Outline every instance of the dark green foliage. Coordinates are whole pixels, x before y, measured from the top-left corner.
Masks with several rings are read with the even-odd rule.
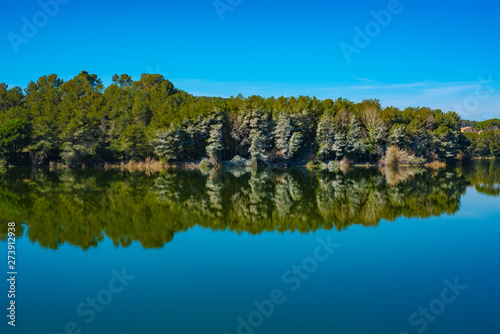
[[[254,164],[275,163],[302,163],[311,158],[327,162],[347,158],[359,163],[380,161],[389,146],[395,146],[427,161],[438,160],[447,161],[466,156],[488,156],[496,154],[497,135],[492,130],[480,135],[469,134],[465,136],[460,133],[460,126],[472,125],[474,121],[464,121],[454,112],[444,112],[423,107],[400,109],[392,107],[382,108],[379,100],[373,99],[356,103],[342,98],[321,100],[309,96],[268,98],[258,96],[221,98],[215,97],[196,97],[178,89],[160,74],[144,74],[135,82],[128,74],[114,75],[110,86],[105,88],[97,75],[83,71],[66,83],[54,74],[40,77],[36,82],[31,81],[23,92],[19,87],[8,88],[6,84],[0,84],[0,127],[17,118],[31,131],[15,147],[4,142],[2,151],[12,162],[30,158],[32,165],[45,165],[52,161],[62,161],[71,166],[98,164],[130,159],[139,160],[154,157],[170,161],[198,161],[207,156],[214,165],[237,156],[243,159],[252,159]],[[500,122],[496,119],[476,124],[478,129],[495,130]]]
[[[30,140],[31,132],[31,127],[28,122],[18,118],[13,118],[15,119],[10,120],[3,124],[0,128],[0,156],[3,156],[10,163],[17,163],[16,159],[23,150],[28,144]]]
[[[491,141],[489,145],[491,156],[492,156],[496,158],[500,158],[500,140],[494,140],[496,141]]]
[[[97,154],[99,145],[98,138],[98,134],[97,121],[83,114],[79,117],[72,120],[65,132],[62,135],[63,143],[61,149],[61,157],[66,164],[70,166],[78,166],[92,164],[98,162],[99,158]]]
[[[143,127],[137,124],[132,124],[127,127],[123,133],[121,141],[122,149],[128,157],[132,159],[137,161],[143,159],[147,156],[148,152],[148,143],[145,132]]]
[[[22,91],[20,87],[16,87],[9,89],[5,83],[0,83],[0,123],[5,122],[10,119],[19,117],[20,118],[27,119],[24,107],[24,100],[25,98]]]
[[[476,124],[476,130],[481,130],[485,131],[492,130],[500,130],[500,119],[490,119]]]
[[[469,144],[467,149],[469,153],[475,157],[496,157],[500,158],[498,148],[500,145],[500,131],[489,130],[481,134],[473,133],[466,133],[466,138]]]

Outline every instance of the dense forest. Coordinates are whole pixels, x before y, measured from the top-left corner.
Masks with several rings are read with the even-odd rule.
[[[364,100],[358,104],[342,98],[321,100],[306,96],[294,97],[264,98],[259,96],[222,98],[212,97],[197,97],[180,90],[159,74],[143,74],[138,82],[125,74],[113,76],[113,83],[105,88],[97,75],[83,71],[71,80],[65,82],[55,74],[40,77],[36,82],[31,81],[24,90],[19,87],[10,88],[4,83],[0,83],[0,165],[25,165],[42,166],[56,161],[68,166],[97,165],[132,160],[158,159],[173,164],[204,161],[206,165],[220,165],[224,160],[247,165],[272,164],[292,164],[308,162],[376,163],[392,161],[388,155],[394,152],[406,155],[408,164],[438,161],[447,162],[475,157],[500,156],[500,131],[490,130],[480,134],[462,134],[460,129],[466,122],[487,131],[496,120],[490,120],[488,124],[461,120],[458,114],[424,107],[400,109],[393,107],[382,107],[378,100]]]

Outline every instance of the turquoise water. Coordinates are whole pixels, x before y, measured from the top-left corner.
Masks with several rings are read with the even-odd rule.
[[[16,327],[11,329],[4,314],[1,333],[392,333],[500,333],[500,290],[498,286],[500,250],[500,165],[494,162],[483,162],[471,167],[432,171],[383,172],[371,169],[311,173],[303,170],[284,171],[228,171],[207,175],[196,172],[140,173],[96,170],[62,171],[13,169],[0,173],[0,219],[18,221],[18,233],[24,234],[16,242]],[[8,285],[3,280],[1,301],[6,314]],[[7,242],[1,241],[0,248],[7,254]]]

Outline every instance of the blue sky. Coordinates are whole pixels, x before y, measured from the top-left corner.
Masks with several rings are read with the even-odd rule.
[[[237,94],[271,96],[311,95],[322,99],[342,97],[357,101],[367,98],[379,98],[384,106],[427,106],[456,111],[465,118],[480,120],[500,116],[500,66],[498,60],[500,45],[499,2],[491,0],[480,1],[382,0],[321,1],[205,0],[164,1],[46,0],[17,0],[3,3],[0,15],[0,82],[25,87],[28,82],[42,75],[54,73],[67,80],[83,70],[97,74],[108,85],[114,73],[126,73],[138,79],[142,73],[161,73],[180,88],[196,95],[232,96]],[[373,12],[380,15],[382,23],[376,22]],[[351,53],[346,57],[346,44]]]

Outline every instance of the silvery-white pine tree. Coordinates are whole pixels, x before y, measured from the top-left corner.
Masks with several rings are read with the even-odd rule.
[[[346,136],[346,144],[345,149],[350,158],[356,158],[365,153],[366,149],[366,145],[364,141],[362,129],[357,118],[353,115],[351,115],[349,122],[348,130]]]
[[[303,136],[302,133],[298,132],[294,132],[289,141],[288,149],[287,156],[286,154],[287,159],[291,159],[295,153],[299,151],[303,140]]]
[[[302,133],[296,131],[292,133],[293,129],[292,120],[290,116],[283,113],[281,113],[278,118],[274,133],[276,147],[281,154],[286,160],[290,160],[296,152],[298,152],[302,143],[303,137]]]
[[[206,148],[207,154],[209,158],[214,165],[219,165],[220,163],[221,152],[223,148],[222,141],[223,134],[222,133],[222,123],[216,123],[210,126],[209,137],[207,140],[208,145]]]
[[[389,134],[388,141],[389,145],[393,145],[399,147],[400,149],[404,149],[406,144],[406,126],[403,124],[394,124]]]
[[[264,145],[265,138],[261,131],[257,130],[253,130],[251,136],[251,144],[249,150],[251,157],[252,165],[255,166],[257,165],[259,161],[261,161],[266,162],[268,158]]]
[[[335,135],[334,142],[332,146],[332,150],[335,154],[336,156],[336,160],[341,160],[344,155],[344,152],[346,144],[345,137],[344,133],[340,130],[335,133]]]
[[[385,123],[380,116],[380,114],[377,109],[373,108],[368,108],[363,111],[362,115],[362,119],[365,126],[367,130],[368,151],[373,155],[375,154],[381,156],[383,155],[383,146],[387,139],[387,127]]]
[[[151,143],[153,147],[156,154],[162,159],[166,161],[175,160],[179,159],[178,155],[181,144],[181,135],[180,130],[172,127],[168,129],[163,130],[159,130],[155,138]]]
[[[289,141],[291,134],[291,121],[289,116],[284,113],[280,113],[275,128],[274,134],[276,147],[283,156],[287,156],[289,149]]]
[[[316,140],[319,147],[318,150],[317,155],[320,160],[328,160],[331,154],[332,154],[335,136],[335,129],[332,118],[330,114],[325,113],[325,114],[321,116],[317,129]]]

